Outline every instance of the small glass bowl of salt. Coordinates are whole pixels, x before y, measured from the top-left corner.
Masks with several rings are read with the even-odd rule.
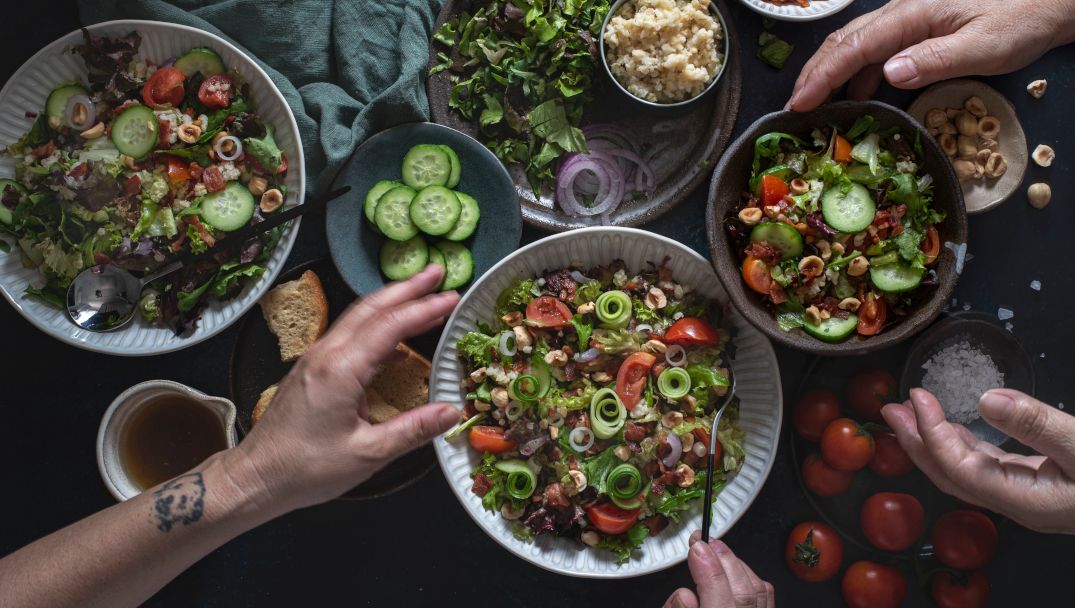
[[[1009,438],[979,417],[978,403],[981,395],[989,389],[1007,387],[1033,395],[1035,388],[1035,374],[1032,360],[1012,333],[999,326],[996,318],[980,313],[957,313],[940,320],[925,331],[911,347],[901,378],[901,394],[909,395],[911,388],[922,387],[934,394],[940,402],[949,421],[962,424],[981,440],[998,446]]]

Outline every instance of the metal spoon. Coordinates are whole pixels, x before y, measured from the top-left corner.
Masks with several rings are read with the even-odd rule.
[[[225,249],[239,246],[251,238],[274,228],[303,214],[323,207],[329,202],[351,191],[350,186],[345,186],[324,196],[269,217],[265,220],[231,233],[204,252],[197,254],[187,251],[179,252],[171,262],[152,273],[140,278],[114,265],[98,265],[85,269],[76,276],[68,289],[66,312],[73,323],[86,330],[98,332],[111,331],[122,327],[132,320],[143,289],[147,285],[182,268],[211,258]]]
[[[706,476],[706,485],[703,506],[703,521],[701,535],[702,542],[708,543],[710,536],[710,531],[712,519],[713,475],[713,459],[710,455],[707,459]],[[728,405],[734,398],[736,390],[736,374],[732,371],[732,383],[723,404],[714,414],[710,434],[708,455],[715,454],[717,441],[717,430],[719,421]]]

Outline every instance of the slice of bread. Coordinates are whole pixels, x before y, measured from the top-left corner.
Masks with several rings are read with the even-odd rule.
[[[260,301],[263,314],[270,331],[278,337],[281,360],[287,362],[296,360],[308,350],[327,328],[329,315],[327,302],[320,279],[313,271],[307,270],[296,280],[280,284],[268,292]]]
[[[378,391],[371,389],[366,390],[368,409],[368,418],[371,423],[376,424],[386,421],[400,414],[400,410],[387,403]]]
[[[256,425],[262,416],[279,389],[277,384],[273,384],[267,388],[261,393],[257,402],[251,414],[251,426]]]

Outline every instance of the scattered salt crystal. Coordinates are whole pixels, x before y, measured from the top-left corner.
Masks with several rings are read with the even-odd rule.
[[[965,262],[968,258],[966,253],[967,247],[966,243],[957,244],[946,241],[945,246],[951,250],[952,250],[956,257],[955,270],[957,274],[961,274]]]
[[[1064,405],[1061,401],[1059,404],[1058,402],[1058,408],[1062,410],[1064,409]]]
[[[936,352],[922,367],[926,372],[922,380],[922,387],[931,392],[941,403],[949,421],[965,424],[978,418],[978,402],[982,394],[989,389],[1003,387],[1003,373],[999,372],[991,358],[964,339],[950,344]]]
[[[971,310],[971,306],[970,303],[964,303],[962,307],[963,311],[967,311]]]
[[[999,307],[997,314],[999,320],[1006,320],[1010,319],[1014,317],[1014,312],[1011,310],[1003,307]]]
[[[1041,353],[1040,354],[1040,358],[1044,359],[1045,357],[1045,353],[1043,352]]]
[[[1041,281],[1037,280],[1032,280],[1030,283],[1030,288],[1033,290],[1037,291],[1041,291],[1042,287],[1042,285]]]
[[[953,298],[951,301],[951,307],[953,307],[953,308],[957,306],[958,302],[957,298]]]
[[[1006,322],[1004,326],[1007,331],[1012,332],[1014,327],[1014,325],[1010,322]]]
[[[975,256],[971,253],[967,252],[965,256],[965,262],[969,262],[973,260]]]

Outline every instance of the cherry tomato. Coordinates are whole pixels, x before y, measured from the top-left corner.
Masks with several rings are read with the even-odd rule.
[[[618,535],[626,533],[637,521],[640,509],[624,510],[611,503],[590,506],[587,510],[587,517],[597,530],[610,535]]]
[[[685,317],[673,323],[665,333],[664,342],[686,346],[716,344],[719,340],[719,332],[704,320],[696,317]]]
[[[830,423],[823,432],[820,444],[822,457],[829,466],[837,470],[853,472],[865,467],[869,462],[873,455],[875,448],[872,435],[855,421],[848,418],[839,418]]]
[[[932,541],[937,558],[947,566],[961,570],[974,570],[982,568],[992,560],[997,550],[998,538],[996,527],[990,518],[981,512],[967,509],[962,509],[947,513],[938,518],[934,524],[932,532]]]
[[[869,464],[869,468],[876,474],[882,477],[895,477],[905,475],[914,469],[914,465],[904,449],[900,445],[895,435],[888,432],[874,432],[873,436],[875,444],[875,453]]]
[[[843,163],[849,163],[851,160],[851,153],[852,147],[849,141],[845,138],[837,134],[835,141],[833,159],[838,162]]]
[[[158,105],[170,104],[174,107],[181,103],[185,95],[184,82],[185,78],[181,71],[173,67],[163,67],[154,72],[146,81],[142,90],[142,97],[146,104],[151,107]]]
[[[745,258],[742,267],[742,275],[744,280],[751,289],[759,293],[768,295],[770,292],[770,287],[773,281],[770,271],[767,265],[760,259],[749,256]]]
[[[168,155],[165,156],[167,168],[167,175],[169,182],[173,185],[187,181],[191,179],[191,175],[189,171],[187,163],[178,157]]]
[[[938,231],[932,224],[928,228],[924,239],[920,245],[920,249],[926,256],[926,264],[931,265],[935,263],[940,255],[941,243]]]
[[[880,333],[885,323],[887,316],[887,304],[885,300],[875,296],[871,290],[867,295],[865,300],[857,312],[858,316],[857,333],[864,336],[872,336]]]
[[[838,495],[850,488],[854,476],[853,472],[841,471],[833,468],[826,464],[818,453],[813,453],[806,457],[802,466],[802,473],[804,484],[811,493],[823,497],[830,497]]]
[[[878,549],[895,552],[903,551],[911,547],[921,535],[924,529],[924,510],[920,502],[914,497],[908,494],[891,492],[881,492],[871,496],[863,503],[860,520],[863,531],[868,541]]]
[[[906,596],[907,588],[906,579],[900,571],[893,567],[869,561],[858,561],[849,566],[842,579],[842,593],[845,601],[850,608],[897,608]]]
[[[198,92],[198,99],[205,107],[212,110],[224,108],[228,106],[234,96],[234,87],[231,78],[224,74],[217,74],[209,77],[204,80],[201,85]]]
[[[943,571],[938,572],[932,577],[931,592],[934,601],[939,608],[985,608],[990,594],[990,585],[989,580],[985,573],[979,570],[967,573]]]
[[[572,315],[571,311],[568,306],[553,296],[541,296],[530,301],[526,309],[526,318],[533,326],[551,328],[564,327],[569,325]]]
[[[762,177],[760,184],[760,197],[763,205],[768,206],[775,205],[785,197],[789,192],[789,186],[785,181],[775,175],[767,174]]]
[[[469,442],[473,448],[480,452],[487,452],[497,454],[507,452],[516,449],[517,445],[516,442],[505,438],[505,429],[495,426],[476,426],[471,428],[468,436]]]
[[[873,368],[861,370],[854,374],[849,381],[846,388],[848,404],[853,411],[864,419],[875,422],[883,422],[880,411],[883,406],[889,403],[898,402],[897,380],[888,372],[882,369]]]
[[[814,389],[802,395],[794,405],[792,419],[794,429],[800,436],[809,441],[815,442],[819,441],[826,427],[834,420],[840,417],[840,406],[839,399],[833,391],[826,389]]]
[[[798,524],[789,535],[785,550],[785,561],[793,573],[802,580],[808,582],[822,582],[830,579],[838,573],[843,560],[843,543],[837,532],[826,524],[818,521],[809,521]]]
[[[627,410],[631,411],[642,398],[650,370],[656,362],[655,356],[645,352],[636,352],[627,357],[618,370],[616,382],[616,392]]]

